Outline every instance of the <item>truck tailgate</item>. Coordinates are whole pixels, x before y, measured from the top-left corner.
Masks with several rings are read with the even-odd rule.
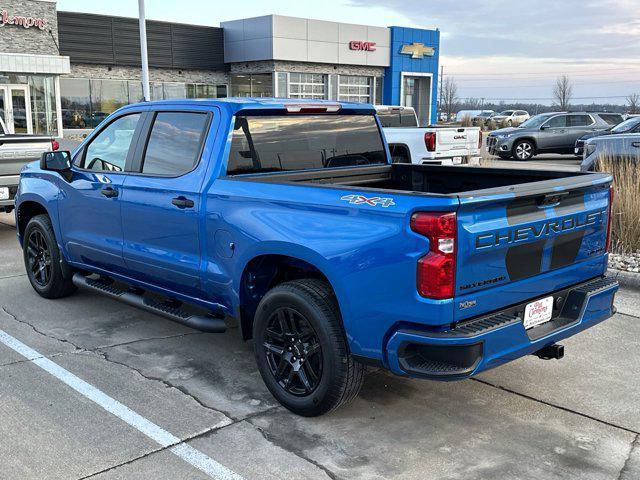
[[[458,246],[456,288],[459,307],[455,313],[458,320],[527,299],[575,283],[587,280],[603,273],[606,268],[607,255],[605,247],[609,212],[609,181],[601,180],[594,182],[589,180],[587,184],[562,187],[561,182],[549,182],[523,193],[504,193],[506,189],[483,196],[475,195],[461,196],[458,214]]]
[[[459,154],[468,155],[477,151],[479,142],[479,128],[464,128],[438,128],[436,131],[436,140],[437,144],[436,151],[442,154]]]

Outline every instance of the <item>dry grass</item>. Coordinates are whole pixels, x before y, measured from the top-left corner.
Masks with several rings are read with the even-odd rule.
[[[460,122],[462,127],[471,127],[473,126],[473,122],[471,117],[469,116],[464,116],[461,122]]]
[[[599,158],[598,170],[611,173],[614,178],[614,198],[612,216],[612,251],[618,253],[640,252],[640,162],[629,159],[620,159],[604,155]]]

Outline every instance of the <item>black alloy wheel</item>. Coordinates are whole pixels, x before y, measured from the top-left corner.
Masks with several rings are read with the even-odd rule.
[[[47,214],[36,216],[29,220],[24,230],[23,243],[23,254],[25,267],[29,281],[36,292],[42,297],[51,299],[64,297],[73,293],[76,289],[71,279],[73,271],[66,262],[59,249],[51,221]]]
[[[27,266],[32,276],[33,281],[40,287],[45,288],[51,280],[52,276],[52,265],[51,248],[41,230],[37,229],[33,229],[30,234],[27,240]]]
[[[286,307],[281,307],[272,314],[268,321],[263,346],[266,350],[266,355],[269,368],[275,380],[282,389],[295,396],[303,396],[308,395],[316,389],[322,376],[322,349],[314,329],[306,318],[299,312],[292,308]]]
[[[260,374],[271,394],[285,407],[298,415],[309,416],[321,415],[337,408],[355,398],[363,382],[365,367],[350,355],[337,300],[329,284],[319,279],[307,278],[280,283],[269,290],[258,304],[253,326],[254,353]]]

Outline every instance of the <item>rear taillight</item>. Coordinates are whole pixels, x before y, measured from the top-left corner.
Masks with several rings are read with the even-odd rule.
[[[54,139],[52,139],[51,142],[51,150],[53,151],[57,151],[59,148],[59,142]]]
[[[609,186],[609,199],[608,210],[607,225],[607,229],[605,245],[605,252],[610,250],[611,239],[612,217],[613,209],[614,193],[613,186]]]
[[[436,150],[436,132],[426,132],[424,136],[425,145],[428,152],[433,152]]]
[[[443,213],[439,212],[433,213],[420,212],[413,215],[411,219],[411,229],[415,232],[428,238],[429,242],[429,252],[418,260],[417,271],[417,290],[421,296],[434,299],[453,298],[455,289],[457,218],[455,213]]]

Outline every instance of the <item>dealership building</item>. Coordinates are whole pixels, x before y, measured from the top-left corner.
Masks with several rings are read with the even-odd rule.
[[[414,106],[422,125],[435,122],[438,77],[439,31],[392,26],[388,28],[273,15],[224,22],[214,27],[155,21],[147,21],[147,38],[152,99],[201,98],[218,98],[230,96],[276,97],[320,99]],[[0,114],[11,132],[42,133],[60,136],[74,129],[94,128],[107,115],[121,106],[142,100],[138,19],[60,11],[53,0],[5,0],[0,6]]]

